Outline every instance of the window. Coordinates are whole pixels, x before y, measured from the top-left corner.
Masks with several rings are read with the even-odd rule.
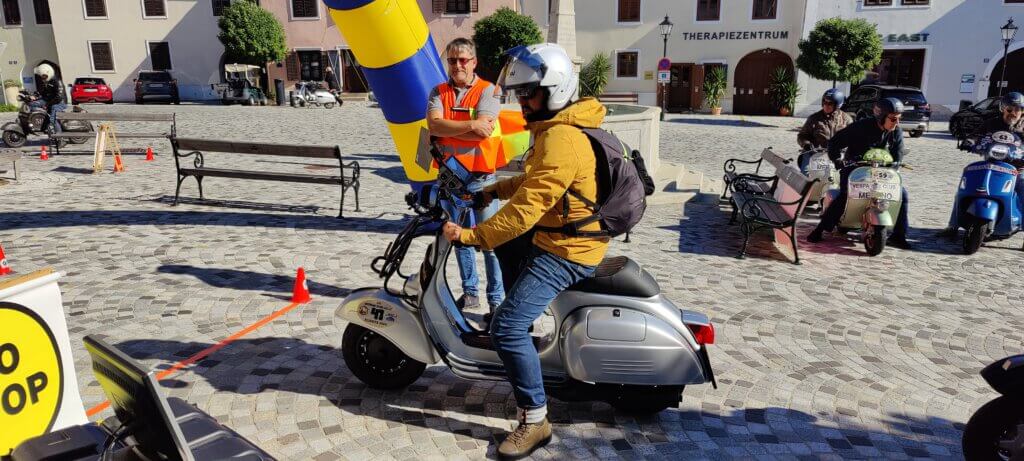
[[[930,0],[902,0],[902,5],[928,5],[930,4]]]
[[[91,42],[89,43],[93,69],[94,72],[106,71],[111,72],[115,70],[114,65],[111,46],[110,42]]]
[[[319,18],[319,13],[318,9],[319,5],[319,0],[290,0],[291,6],[292,18]]]
[[[37,24],[52,24],[52,21],[49,7],[48,0],[33,0],[33,3],[36,21]]]
[[[143,17],[166,17],[166,5],[165,0],[143,0]]]
[[[641,22],[641,0],[618,0],[618,22]]]
[[[888,6],[892,5],[892,0],[863,0],[864,6]]]
[[[619,51],[616,55],[616,78],[636,78],[638,75],[638,51]]]
[[[477,3],[469,0],[445,0],[444,9],[444,14],[469,14],[472,12],[477,11],[473,7],[473,3]]]
[[[2,0],[3,13],[4,17],[5,25],[10,26],[18,26],[22,24],[21,19],[20,9],[18,4],[18,0]]]
[[[720,0],[698,0],[697,5],[697,21],[718,21],[720,18],[720,6],[721,8]]]
[[[297,51],[300,74],[300,80],[307,81],[323,81],[323,70],[322,52],[318,50]]]
[[[106,9],[105,0],[84,0],[85,14],[86,18],[103,18],[107,17],[107,11]]]
[[[213,16],[220,16],[223,14],[223,10],[231,4],[231,0],[212,0]]]
[[[765,20],[776,19],[777,15],[777,0],[753,0],[753,5],[752,20]]]
[[[160,71],[161,70],[168,70],[172,69],[171,60],[169,49],[169,44],[166,42],[150,42],[148,44],[151,62],[152,66],[152,70]]]

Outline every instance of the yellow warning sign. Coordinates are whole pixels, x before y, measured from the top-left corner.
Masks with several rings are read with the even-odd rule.
[[[51,429],[57,417],[63,394],[63,369],[59,350],[55,337],[44,321],[33,311],[19,304],[8,302],[0,302],[0,361],[0,427],[4,428],[0,433],[0,454],[9,453],[17,444],[26,439],[46,433]]]

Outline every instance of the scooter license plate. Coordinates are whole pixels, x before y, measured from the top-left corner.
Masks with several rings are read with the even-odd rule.
[[[808,170],[811,171],[821,172],[822,171],[828,171],[832,167],[832,163],[827,156],[816,156],[811,159],[808,165]]]
[[[97,89],[93,88],[88,88],[84,89],[84,92],[90,93],[94,93],[98,91]]]

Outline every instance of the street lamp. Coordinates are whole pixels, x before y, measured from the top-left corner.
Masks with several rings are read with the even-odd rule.
[[[674,24],[670,20],[668,15],[666,14],[665,18],[659,25],[663,39],[663,58],[667,58],[667,42],[668,38],[671,33]],[[663,121],[665,117],[665,113],[667,109],[667,83],[662,83],[662,109],[660,119]]]
[[[1008,58],[1008,46],[1012,41],[1018,29],[1016,25],[1013,24],[1013,20],[1011,17],[1006,24],[1000,28],[1002,40],[1004,44],[1004,57],[1003,59],[1001,77],[999,83],[999,96],[1002,96],[1005,79],[1005,74]]]

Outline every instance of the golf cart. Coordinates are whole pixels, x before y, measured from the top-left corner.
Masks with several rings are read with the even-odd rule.
[[[222,104],[227,105],[238,103],[246,105],[267,105],[267,97],[258,85],[260,67],[246,64],[225,64],[224,69],[225,84],[213,85],[220,91]]]

